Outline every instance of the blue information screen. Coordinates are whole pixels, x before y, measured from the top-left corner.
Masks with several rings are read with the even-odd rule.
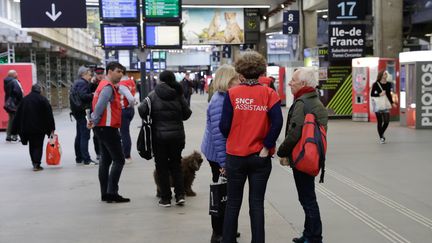
[[[138,9],[137,0],[101,0],[101,15],[103,19],[138,19]]]
[[[139,27],[137,26],[103,26],[103,28],[104,38],[103,38],[105,47],[138,47],[139,45]]]
[[[144,43],[148,46],[177,46],[181,45],[180,40],[180,26],[162,26],[150,25],[146,25],[145,32],[145,36],[146,42]]]

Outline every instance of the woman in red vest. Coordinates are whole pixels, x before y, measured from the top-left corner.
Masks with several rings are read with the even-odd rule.
[[[134,80],[130,79],[125,75],[120,82],[119,85],[120,100],[122,111],[122,121],[120,131],[122,143],[123,150],[125,157],[125,163],[132,163],[131,152],[131,143],[130,128],[130,124],[133,119],[135,113],[134,108],[135,102],[136,86]],[[126,70],[123,71],[126,73]]]
[[[219,127],[222,133],[227,139],[226,149],[227,157],[225,168],[228,181],[227,194],[228,199],[226,208],[223,232],[223,243],[235,243],[238,224],[238,217],[241,206],[245,181],[249,179],[249,201],[252,235],[252,243],[265,243],[264,222],[264,197],[267,183],[271,170],[271,156],[275,150],[275,143],[282,127],[283,120],[279,98],[275,91],[268,87],[262,86],[257,79],[266,72],[266,62],[263,56],[256,52],[246,52],[235,64],[235,68],[239,75],[241,84],[228,90],[224,102],[221,120]]]

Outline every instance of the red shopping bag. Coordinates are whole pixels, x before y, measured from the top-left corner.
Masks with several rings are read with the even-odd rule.
[[[58,165],[60,164],[61,154],[61,147],[58,140],[58,135],[56,134],[52,134],[54,135],[51,135],[46,147],[46,161],[47,165]]]

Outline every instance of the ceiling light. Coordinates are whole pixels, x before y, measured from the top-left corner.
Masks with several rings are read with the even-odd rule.
[[[429,34],[425,34],[425,36],[430,37],[432,36],[432,33],[427,33]]]
[[[270,8],[270,5],[188,5],[184,4],[183,3],[182,8],[268,8],[266,9]]]
[[[283,10],[285,7],[285,6],[286,5],[282,4],[280,5]]]
[[[267,16],[263,15],[265,16],[262,16],[263,20],[267,20]]]
[[[328,15],[323,15],[322,18],[327,19],[328,17]]]
[[[316,10],[317,13],[328,12],[328,9],[322,9],[320,10]]]

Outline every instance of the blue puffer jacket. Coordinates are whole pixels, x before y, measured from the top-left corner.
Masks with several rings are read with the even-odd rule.
[[[226,93],[218,92],[212,96],[209,106],[207,110],[207,121],[206,128],[203,139],[201,147],[201,151],[209,161],[217,162],[221,167],[225,167],[226,153],[226,139],[222,134],[219,128],[219,124],[221,119],[223,104]]]

